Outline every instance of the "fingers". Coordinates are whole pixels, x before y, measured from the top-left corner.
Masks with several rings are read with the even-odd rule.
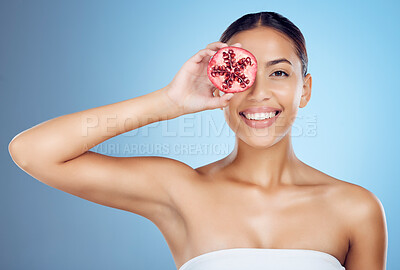
[[[206,49],[210,49],[216,51],[224,47],[230,46],[241,47],[241,44],[240,43],[236,43],[231,45],[226,44],[228,43],[224,43],[217,41],[219,42],[214,42],[207,45]]]
[[[207,105],[207,109],[215,109],[223,107],[226,107],[229,103],[229,102],[234,95],[233,93],[227,93],[220,97],[215,97],[211,99]]]
[[[241,44],[240,43],[236,43],[229,46],[232,46],[237,47],[241,47]]]
[[[214,51],[210,49],[203,49],[201,50],[193,56],[193,60],[195,63],[199,63],[204,60],[203,59],[207,57],[207,59],[208,59],[215,54],[215,51]]]
[[[229,46],[225,43],[219,42],[215,42],[208,44],[206,47],[206,49],[210,49],[216,51],[224,47],[225,47]]]
[[[222,101],[227,101],[231,100],[231,98],[235,95],[232,93],[227,93],[225,94],[220,98],[224,100]]]
[[[201,50],[194,55],[193,55],[191,61],[192,59],[195,63],[199,63],[205,60],[208,62],[211,57],[220,49],[224,47],[230,46],[241,47],[241,44],[239,43],[235,43],[231,45],[226,44],[226,43],[219,42],[216,42],[208,44],[206,48]]]
[[[200,63],[205,57],[207,61],[208,60],[220,49],[224,47],[230,46],[241,47],[241,45],[240,43],[236,43],[231,45],[226,44],[226,43],[219,42],[216,42],[208,44],[206,48],[201,50],[193,56],[193,61],[196,63]]]

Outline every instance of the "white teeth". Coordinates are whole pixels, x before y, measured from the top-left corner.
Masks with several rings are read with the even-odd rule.
[[[269,113],[260,113],[250,114],[244,113],[244,114],[247,119],[256,120],[261,120],[268,119],[274,117],[276,112],[271,112]]]

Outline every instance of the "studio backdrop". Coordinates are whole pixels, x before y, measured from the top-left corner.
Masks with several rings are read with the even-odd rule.
[[[375,194],[383,204],[386,214],[389,237],[388,260],[387,269],[400,269],[400,264],[396,258],[400,251],[400,224],[398,199],[400,190],[398,107],[400,96],[399,78],[400,44],[400,3],[395,1],[130,1],[101,1],[93,0],[45,1],[1,0],[0,5],[0,113],[2,150],[0,154],[2,178],[0,185],[1,228],[0,233],[0,269],[10,270],[131,269],[175,269],[173,258],[161,233],[155,225],[141,216],[93,203],[43,184],[19,168],[13,161],[8,150],[8,145],[15,135],[48,119],[144,95],[166,86],[185,62],[193,55],[208,44],[217,41],[228,24],[247,13],[265,11],[277,12],[288,18],[299,27],[305,37],[309,61],[308,71],[313,79],[311,99],[305,108],[300,109],[292,130],[294,149],[299,158],[311,166],[333,177],[362,186]],[[113,156],[161,156],[179,160],[195,168],[226,157],[233,150],[235,134],[226,123],[222,111],[217,109],[182,116],[172,120],[155,123],[113,138],[91,149],[96,152]]]

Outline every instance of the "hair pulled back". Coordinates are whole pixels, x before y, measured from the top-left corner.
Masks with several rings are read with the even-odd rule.
[[[302,64],[302,74],[304,78],[307,74],[308,64],[308,58],[306,48],[305,40],[303,35],[297,26],[294,25],[290,20],[283,16],[277,13],[273,12],[260,12],[258,13],[253,13],[247,14],[243,16],[235,21],[225,30],[221,36],[219,41],[224,43],[228,42],[231,37],[240,32],[263,26],[272,28],[286,35],[293,43],[296,50],[296,53],[300,60]]]

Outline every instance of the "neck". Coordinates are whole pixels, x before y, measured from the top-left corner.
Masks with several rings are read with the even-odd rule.
[[[269,147],[261,149],[258,149],[248,145],[237,137],[236,136],[235,148],[224,160],[230,175],[242,182],[259,186],[266,189],[280,188],[279,186],[296,184],[295,181],[295,172],[301,162],[295,156],[291,142],[290,131],[279,142]]]

